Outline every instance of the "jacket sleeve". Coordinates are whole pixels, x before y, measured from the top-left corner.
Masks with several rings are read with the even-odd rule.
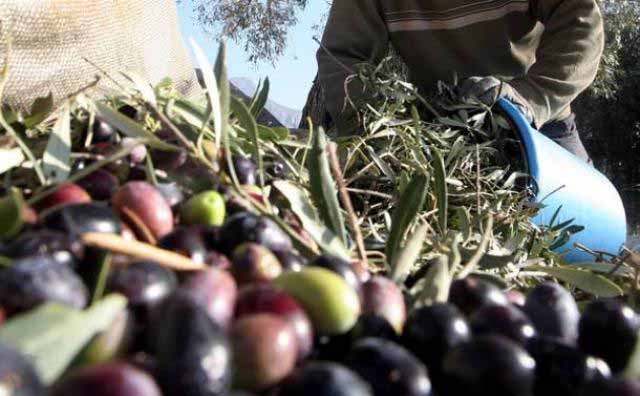
[[[536,126],[540,127],[561,114],[569,108],[572,101],[594,81],[597,72],[604,46],[604,32],[602,15],[596,0],[531,0],[532,14],[545,26],[536,55],[536,61],[525,76],[510,83],[523,97],[527,99],[533,110]]]
[[[317,51],[318,73],[319,81],[324,92],[327,108],[334,121],[340,135],[347,135],[353,133],[358,126],[356,121],[355,112],[351,106],[346,105],[345,80],[356,71],[358,64],[367,63],[378,64],[388,52],[389,38],[378,0],[334,0],[331,9],[327,24],[324,31],[321,48]],[[366,100],[367,95],[363,92],[362,87],[356,80],[348,85],[349,98],[356,103]]]

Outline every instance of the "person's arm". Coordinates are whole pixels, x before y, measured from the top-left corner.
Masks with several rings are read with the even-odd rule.
[[[553,119],[569,106],[572,101],[593,82],[597,72],[604,45],[604,32],[602,16],[596,0],[531,0],[532,14],[546,27],[536,54],[536,61],[525,76],[511,81],[510,85],[529,102],[534,116],[535,125],[539,127]]]
[[[355,113],[350,105],[345,105],[345,79],[352,74],[347,68],[355,72],[358,64],[367,63],[378,64],[387,53],[389,42],[388,34],[378,0],[334,0],[331,9],[329,18],[323,34],[322,45],[317,53],[318,71],[319,81],[324,91],[327,108],[337,128],[340,135],[352,134],[358,126],[355,119]],[[349,84],[349,97],[356,102],[363,100],[365,96],[359,83],[355,82]]]

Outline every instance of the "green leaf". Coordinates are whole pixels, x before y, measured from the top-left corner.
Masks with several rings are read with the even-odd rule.
[[[10,170],[21,165],[24,161],[25,157],[21,149],[17,147],[9,149],[0,148],[0,174],[5,173]]]
[[[31,360],[41,379],[47,384],[54,382],[67,368],[74,358],[91,339],[94,335],[105,330],[126,306],[127,302],[125,298],[119,295],[109,295],[85,311],[78,311],[66,306],[52,303],[43,305],[34,310],[15,317],[0,328],[0,340],[14,347]]]
[[[216,147],[221,147],[223,124],[223,118],[220,98],[220,94],[216,78],[214,74],[214,70],[209,61],[205,53],[195,41],[196,40],[191,39],[191,44],[197,63],[201,70],[202,74],[214,121],[215,141]]]
[[[35,99],[31,107],[30,112],[24,119],[24,124],[26,129],[31,129],[35,127],[45,120],[49,115],[53,109],[53,94],[50,92],[48,96]]]
[[[392,271],[391,273],[391,277],[397,284],[403,284],[407,277],[418,260],[420,256],[424,242],[427,236],[429,228],[428,224],[423,224],[408,238],[405,245],[396,256],[395,260],[391,264]]]
[[[289,129],[282,127],[269,127],[262,125],[258,125],[258,131],[260,139],[265,140],[277,142],[281,142],[286,140],[290,138],[290,133]]]
[[[396,255],[404,237],[415,218],[422,208],[426,199],[428,184],[428,179],[423,173],[416,173],[412,178],[402,193],[398,203],[393,212],[392,219],[392,227],[387,242],[385,250],[387,260],[389,264],[396,262]]]
[[[68,178],[70,171],[71,140],[70,119],[69,107],[65,104],[62,108],[58,118],[49,136],[47,146],[43,156],[43,171],[49,182],[54,183],[59,183],[64,181]]]
[[[7,196],[0,199],[0,237],[7,238],[16,235],[21,229],[24,223],[22,211],[25,204],[19,189],[15,188],[12,188]]]
[[[311,197],[320,214],[320,219],[342,240],[343,244],[347,244],[346,232],[343,218],[340,208],[337,189],[330,168],[328,156],[326,150],[328,143],[324,130],[320,127],[314,135],[314,139],[313,146],[309,153],[308,164]]]
[[[436,193],[436,197],[438,212],[438,220],[441,233],[446,234],[448,227],[448,189],[446,179],[446,171],[442,155],[438,149],[434,148],[432,149],[434,156],[433,163]]]
[[[155,106],[157,101],[155,92],[151,84],[143,77],[139,74],[134,72],[125,72],[127,73],[122,73],[125,77],[132,82],[136,89],[141,95],[144,101],[151,104]]]
[[[258,118],[262,112],[267,102],[270,88],[270,83],[268,78],[266,78],[261,88],[254,97],[254,99],[251,104],[250,107],[251,112],[254,117]]]
[[[431,265],[424,279],[423,288],[418,298],[418,304],[422,306],[427,305],[431,305],[435,303],[443,303],[447,302],[452,281],[452,278],[449,269],[448,257],[443,255],[437,258]]]
[[[259,175],[259,183],[261,187],[264,187],[264,166],[259,144],[258,127],[255,119],[251,114],[248,108],[244,102],[234,97],[231,100],[231,107],[235,116],[240,124],[246,131],[248,133],[253,145],[253,154],[258,167]]]
[[[307,193],[304,189],[290,182],[282,180],[278,180],[273,182],[274,187],[281,192],[288,201],[292,210],[301,221],[304,228],[311,236],[324,252],[349,260],[350,254],[341,241],[331,230],[320,222],[317,211],[315,210]]]
[[[226,54],[227,54],[225,41],[223,40],[220,45],[218,55],[215,64],[215,73],[220,99],[220,110],[221,116],[220,121],[221,125],[220,128],[223,129],[227,128],[230,108],[230,87],[227,70],[226,61]]]
[[[528,270],[542,272],[546,273],[556,278],[572,285],[584,291],[600,297],[614,297],[621,296],[625,293],[617,284],[605,277],[579,268],[561,267],[537,267],[529,267]]]

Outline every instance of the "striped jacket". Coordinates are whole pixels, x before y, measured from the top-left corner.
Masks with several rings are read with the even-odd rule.
[[[408,66],[412,80],[424,90],[433,89],[439,80],[451,83],[457,78],[494,75],[508,82],[531,104],[537,126],[567,117],[571,114],[570,104],[595,78],[604,45],[603,21],[596,0],[334,0],[322,41],[324,49],[318,49],[319,80],[324,90],[328,109],[343,134],[353,132],[346,129],[352,115],[345,103],[344,82],[349,73],[334,58],[353,69],[356,64],[366,62],[377,63],[386,55],[390,40]],[[349,95],[357,99],[359,90],[350,90]]]

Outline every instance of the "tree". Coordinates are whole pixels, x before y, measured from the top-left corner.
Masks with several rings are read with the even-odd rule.
[[[243,43],[250,62],[265,60],[273,62],[281,55],[286,47],[288,31],[298,22],[300,12],[306,7],[308,0],[191,0],[199,22],[206,31],[218,37],[225,36],[239,43]]]

